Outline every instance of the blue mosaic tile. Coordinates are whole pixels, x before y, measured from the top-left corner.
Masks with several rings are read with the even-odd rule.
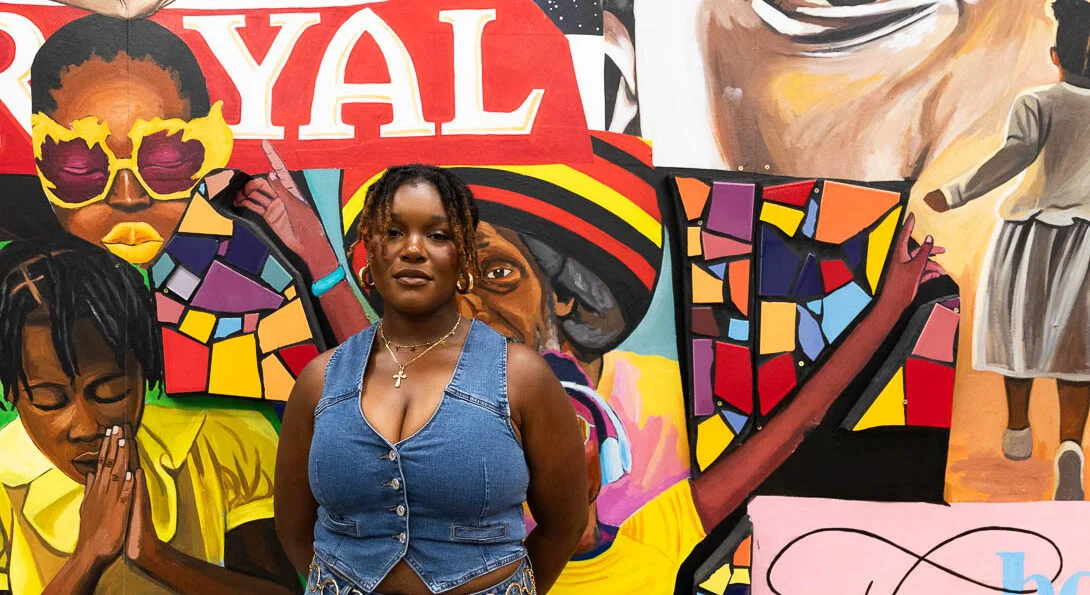
[[[266,257],[269,251],[267,246],[256,236],[247,229],[244,225],[236,224],[225,258],[228,263],[242,270],[258,275],[262,269]]]
[[[175,236],[167,244],[166,251],[174,257],[177,261],[196,274],[201,275],[207,268],[216,255],[219,245],[218,240],[206,237],[182,236]]]
[[[791,250],[778,233],[772,226],[762,225],[760,265],[760,296],[765,297],[786,297],[790,295],[795,276],[801,264],[799,257]]]

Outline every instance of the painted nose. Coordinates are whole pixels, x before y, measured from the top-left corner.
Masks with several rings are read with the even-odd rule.
[[[118,173],[107,199],[107,203],[111,206],[122,211],[131,212],[142,210],[151,206],[151,199],[134,174],[129,170],[123,170]]]
[[[72,406],[72,417],[67,432],[69,441],[74,442],[87,442],[93,440],[99,436],[103,421],[98,418],[92,408],[88,406],[85,400],[81,399],[76,399]]]

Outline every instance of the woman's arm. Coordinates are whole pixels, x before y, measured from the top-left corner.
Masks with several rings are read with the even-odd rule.
[[[539,592],[547,593],[575,551],[588,521],[588,499],[586,459],[577,419],[567,394],[543,358],[532,350],[520,345],[512,345],[509,350],[508,379],[513,421],[520,434],[530,473],[528,503],[536,525],[525,540]]]
[[[295,569],[300,573],[306,575],[313,556],[313,533],[317,516],[318,504],[310,490],[309,477],[309,453],[314,427],[314,410],[322,394],[326,365],[333,352],[329,351],[316,358],[307,365],[296,381],[285,409],[281,429],[274,483],[275,528],[281,544]]]
[[[894,256],[881,293],[874,307],[860,322],[820,369],[807,381],[791,402],[760,431],[747,440],[733,453],[711,467],[699,478],[692,481],[692,491],[697,511],[705,528],[710,530],[735,510],[793,453],[809,432],[821,422],[827,410],[870,359],[874,352],[888,336],[889,329],[898,321],[903,311],[914,299],[933,249],[933,240],[929,237],[913,256],[909,254],[908,244],[914,225],[914,216],[910,214],[896,241]]]

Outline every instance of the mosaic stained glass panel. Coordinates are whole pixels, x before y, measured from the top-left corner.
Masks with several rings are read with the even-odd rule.
[[[718,179],[675,177],[674,184],[686,233],[682,234],[689,342],[691,412],[693,416],[694,473],[703,471],[767,420],[801,387],[871,305],[877,293],[907,201],[907,185],[874,185],[826,180],[798,180],[724,173]],[[915,364],[920,381],[910,385],[920,392],[942,379],[925,364]],[[949,320],[936,321],[936,330],[949,328]],[[915,417],[935,421],[930,411]]]
[[[164,342],[166,392],[173,396],[188,394],[226,396],[284,401],[303,365],[318,355],[317,334],[312,327],[289,267],[270,251],[266,243],[245,224],[219,215],[203,194],[196,193],[176,233],[150,268]]]

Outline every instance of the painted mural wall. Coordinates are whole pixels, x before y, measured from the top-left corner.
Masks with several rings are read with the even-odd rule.
[[[847,569],[804,562],[791,539],[824,528],[804,520],[813,511],[911,550],[909,565],[943,538],[941,521],[913,532],[878,523],[883,504],[931,519],[940,503],[1082,499],[1082,429],[1090,393],[1077,371],[1061,375],[1059,408],[1054,382],[1004,381],[1003,369],[975,364],[980,343],[1015,347],[1061,340],[1075,367],[1086,359],[1085,287],[1048,285],[1056,270],[1076,270],[1090,259],[1070,223],[1008,237],[1008,246],[1068,245],[1042,273],[1017,278],[1037,285],[1002,304],[987,261],[998,199],[1014,187],[976,183],[978,201],[944,214],[932,208],[934,193],[1004,146],[1046,127],[1008,125],[1011,106],[1025,89],[1058,80],[1049,55],[1057,25],[1044,2],[925,0],[824,1],[796,0],[322,0],[129,2],[28,0],[0,6],[0,593],[42,593],[60,574],[88,568],[87,593],[167,593],[196,573],[227,593],[239,574],[302,590],[272,528],[272,482],[280,415],[295,378],[309,361],[379,319],[382,301],[358,284],[342,284],[314,299],[309,286],[337,266],[353,279],[366,258],[353,235],[366,190],[390,164],[427,161],[455,169],[480,203],[479,250],[484,277],[458,308],[545,355],[585,424],[587,465],[592,471],[588,547],[576,553],[551,593],[766,593],[855,592],[785,582],[787,562],[865,582]],[[129,507],[94,478],[107,430],[123,431],[141,471]],[[1005,313],[1014,301],[1073,331],[1059,338],[1039,338],[1012,316],[984,342],[972,323],[983,299]],[[1013,504],[993,514],[964,507],[967,521],[1018,525],[1022,509]],[[1021,568],[1063,582],[1050,557],[1033,553]],[[279,178],[288,192],[239,192],[248,181]],[[1015,571],[993,551],[981,573]],[[1069,296],[1053,309],[1039,293]],[[844,539],[825,548],[867,548]]]

